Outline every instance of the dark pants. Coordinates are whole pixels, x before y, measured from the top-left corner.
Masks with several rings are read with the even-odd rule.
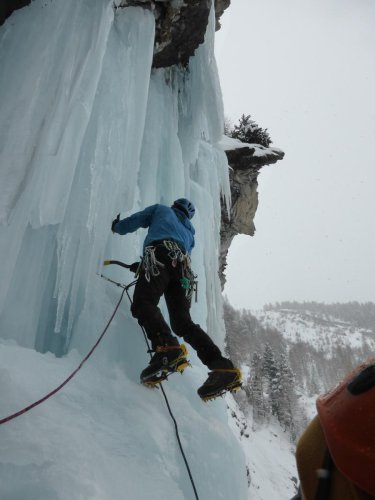
[[[220,368],[232,368],[230,361],[222,357],[220,349],[216,346],[206,332],[193,322],[190,315],[190,302],[186,296],[186,291],[182,287],[180,282],[181,274],[181,263],[174,267],[165,247],[161,245],[156,247],[156,259],[163,263],[165,267],[158,266],[160,274],[156,276],[151,276],[149,283],[146,279],[143,268],[134,289],[133,303],[131,309],[133,316],[138,319],[139,324],[144,327],[153,349],[160,345],[175,345],[179,343],[173,335],[158,306],[160,298],[164,294],[169,314],[172,330],[195,349],[199,358],[209,369]]]

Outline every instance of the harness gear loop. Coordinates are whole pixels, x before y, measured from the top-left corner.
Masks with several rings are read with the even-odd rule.
[[[173,267],[177,267],[178,264],[181,264],[181,275],[180,282],[182,287],[186,292],[186,296],[191,303],[193,293],[195,292],[195,302],[197,302],[198,285],[197,276],[193,271],[191,267],[191,259],[189,254],[182,251],[178,244],[174,241],[168,240],[163,240],[162,244],[168,251],[168,257],[171,259]]]
[[[161,275],[158,266],[163,268],[166,266],[162,262],[158,261],[155,254],[156,247],[152,246],[147,246],[145,249],[143,258],[142,263],[145,273],[145,277],[148,282],[150,282],[151,276],[157,277],[155,276]]]

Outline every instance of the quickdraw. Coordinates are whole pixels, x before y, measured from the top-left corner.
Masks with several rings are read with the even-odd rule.
[[[199,301],[198,300],[198,284],[197,275],[195,275],[190,267],[187,268],[182,271],[186,274],[180,279],[181,286],[186,290],[186,296],[191,302],[193,294],[195,294],[195,302]]]
[[[172,262],[172,267],[176,267],[178,263],[185,263],[188,258],[190,262],[189,254],[185,254],[180,248],[176,242],[167,240],[164,240],[163,243],[164,247],[169,251],[168,255]]]
[[[163,268],[166,266],[162,262],[158,261],[156,257],[155,252],[156,247],[152,246],[147,246],[145,249],[143,258],[142,263],[145,273],[145,277],[148,282],[150,282],[151,276],[157,277],[156,276],[160,275],[159,266]]]

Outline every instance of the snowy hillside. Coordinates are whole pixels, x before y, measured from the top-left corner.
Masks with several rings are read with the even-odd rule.
[[[278,423],[274,420],[263,425],[256,423],[252,416],[251,408],[244,414],[233,399],[228,397],[228,412],[231,417],[230,422],[234,432],[245,453],[249,491],[249,500],[269,500],[274,499],[289,500],[295,495],[298,482],[294,453],[294,447],[290,439],[290,435],[284,431]]]
[[[374,325],[375,305],[371,303],[361,304],[357,303],[337,304],[304,303],[291,302],[283,304],[269,305],[258,311],[236,311],[226,302],[225,307],[225,319],[228,336],[227,340],[230,354],[239,363],[253,368],[252,377],[257,364],[261,370],[265,357],[273,357],[292,373],[297,391],[296,397],[312,398],[335,385],[346,373],[364,360],[373,356],[375,345],[375,330],[368,325]]]
[[[294,372],[302,393],[309,397],[325,391],[334,386],[346,373],[365,360],[373,356],[375,345],[375,332],[373,327],[368,327],[373,324],[373,318],[375,311],[375,305],[371,303],[362,304],[356,303],[326,305],[317,303],[291,303],[288,307],[282,306],[275,306],[265,307],[263,311],[253,311],[253,315],[265,330],[271,330],[278,333],[288,352],[289,362]],[[331,313],[336,310],[336,314]]]
[[[307,343],[316,349],[323,351],[327,358],[334,358],[338,346],[345,346],[351,349],[361,349],[365,344],[370,349],[375,350],[375,338],[374,331],[369,329],[356,327],[348,321],[344,321],[334,317],[321,313],[316,313],[307,311],[302,312],[291,309],[276,310],[256,311],[252,313],[254,314],[263,326],[274,328],[281,332],[285,340],[294,343],[303,342]]]
[[[236,363],[242,366],[246,377],[243,392],[235,398],[241,409],[229,409],[236,417],[232,423],[246,456],[248,471],[250,498],[292,498],[296,477],[292,443],[298,439],[309,421],[316,415],[316,398],[336,385],[339,380],[355,366],[373,356],[375,345],[375,331],[370,326],[374,324],[375,304],[354,302],[345,304],[298,303],[292,302],[265,306],[261,311],[236,310],[225,300],[224,309],[229,353]],[[279,493],[272,491],[279,486]]]
[[[133,7],[114,10],[112,0],[35,0],[27,7],[14,13],[0,28],[0,163],[0,252],[2,261],[0,280],[0,353],[1,419],[38,400],[70,376],[99,337],[114,310],[122,291],[99,277],[104,258],[133,262],[139,258],[144,233],[122,237],[111,235],[111,221],[120,211],[123,216],[155,202],[170,204],[179,196],[189,196],[196,204],[196,244],[192,266],[199,276],[199,302],[192,307],[192,315],[223,347],[224,333],[218,266],[220,195],[229,196],[228,164],[224,153],[218,145],[223,128],[223,109],[213,49],[215,20],[212,12],[205,42],[196,52],[187,69],[176,68],[151,70],[155,26],[152,11]],[[148,362],[147,347],[125,297],[104,339],[86,364],[62,390],[36,408],[2,425],[2,452],[0,456],[0,498],[7,500],[107,500],[194,499],[192,485],[178,446],[174,426],[161,393],[139,386],[139,374]],[[208,374],[193,352],[189,353],[192,367],[167,382],[165,389],[178,424],[181,440],[200,499],[248,499],[245,456],[229,426],[225,400],[204,404],[195,393]],[[105,271],[110,278],[126,284],[133,280],[130,272],[115,267]]]

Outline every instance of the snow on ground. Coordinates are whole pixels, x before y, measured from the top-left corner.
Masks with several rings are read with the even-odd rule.
[[[375,348],[375,342],[372,331],[361,328],[355,328],[336,318],[311,316],[305,313],[300,313],[292,310],[272,311],[251,311],[263,325],[275,328],[281,332],[284,338],[292,342],[307,342],[318,350],[324,350],[327,356],[332,356],[332,353],[339,342],[352,348],[361,348],[366,341]]]
[[[239,409],[231,396],[227,396],[228,412],[231,417],[230,421],[232,430],[241,444],[245,454],[248,471],[248,500],[288,500],[293,497],[296,491],[297,475],[294,453],[294,446],[290,441],[288,434],[284,432],[276,422],[266,425],[258,425],[254,423],[251,415],[245,416]]]
[[[84,500],[123,499],[142,500],[167,498],[184,499],[194,498],[191,485],[177,445],[174,427],[160,390],[151,390],[143,387],[115,363],[109,367],[104,361],[99,347],[98,351],[60,392],[36,408],[1,427],[2,451],[0,458],[0,498],[4,500]],[[182,376],[176,375],[163,385],[178,423],[182,442],[200,498],[219,498],[225,500],[238,489],[246,473],[241,467],[241,453],[224,416],[218,418],[218,411],[225,406],[223,400],[204,405],[190,385],[204,375],[201,370],[192,368]],[[81,357],[75,350],[60,360],[50,353],[44,354],[3,341],[0,345],[0,393],[8,396],[2,399],[1,418],[13,413],[42,397],[61,383],[80,363]],[[222,477],[224,469],[228,471],[228,478]]]
[[[274,153],[283,153],[281,149],[272,147],[268,148],[259,144],[251,143],[245,143],[237,139],[224,135],[223,135],[219,143],[220,147],[225,151],[229,151],[237,149],[246,148],[250,148],[254,149],[253,157],[260,157],[268,155]]]

